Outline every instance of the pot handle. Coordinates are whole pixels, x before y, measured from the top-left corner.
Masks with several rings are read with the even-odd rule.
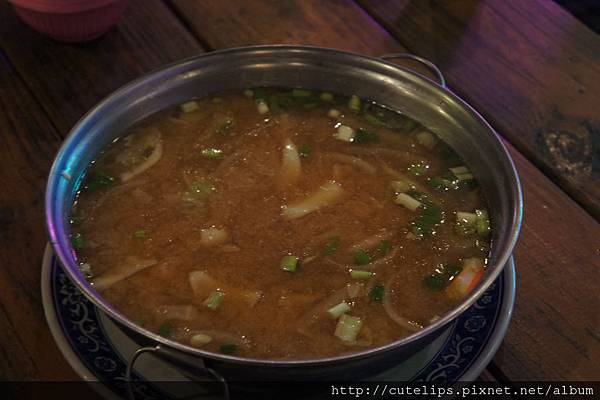
[[[445,79],[442,73],[438,67],[432,62],[422,57],[408,53],[391,53],[389,54],[385,54],[378,57],[383,60],[390,60],[399,58],[402,59],[408,59],[419,62],[424,65],[435,74],[439,82],[438,84],[443,87],[447,88]]]
[[[183,364],[197,368],[207,373],[218,383],[222,385],[222,391],[224,400],[230,400],[229,388],[227,383],[223,376],[214,370],[206,366],[203,360],[198,358],[193,358],[183,353],[172,350],[162,346],[160,345],[153,346],[141,347],[131,356],[126,369],[125,379],[127,384],[127,391],[129,400],[135,400],[134,385],[132,375],[135,364],[138,358],[145,353],[154,353],[159,354],[179,364]]]

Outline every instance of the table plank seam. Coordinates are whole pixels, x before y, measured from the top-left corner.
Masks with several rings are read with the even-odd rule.
[[[216,50],[209,44],[207,40],[194,29],[190,22],[182,12],[175,6],[171,0],[163,0],[167,9],[169,9],[173,15],[188,32],[198,43],[203,50],[208,52]]]

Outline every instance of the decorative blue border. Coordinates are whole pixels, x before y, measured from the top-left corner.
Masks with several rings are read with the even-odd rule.
[[[73,351],[86,367],[101,381],[118,396],[126,397],[127,384],[125,378],[127,362],[113,346],[100,321],[100,311],[84,296],[63,271],[61,266],[53,255],[51,262],[50,284],[57,318],[65,337]],[[451,327],[451,331],[445,343],[427,365],[411,379],[416,382],[428,382],[440,384],[450,384],[459,380],[484,351],[498,321],[503,301],[504,276],[500,276],[475,304],[462,314]],[[143,377],[134,373],[136,396],[147,399],[163,399],[166,395],[148,382]]]

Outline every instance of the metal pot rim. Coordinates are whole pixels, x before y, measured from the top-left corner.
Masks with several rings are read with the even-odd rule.
[[[174,62],[145,74],[114,91],[98,103],[77,122],[66,137],[55,159],[50,172],[46,189],[45,205],[46,225],[52,248],[72,281],[93,304],[121,324],[163,346],[203,358],[250,366],[276,366],[280,368],[323,366],[365,358],[395,349],[422,338],[442,328],[471,306],[495,280],[509,260],[517,240],[521,226],[523,210],[522,190],[515,166],[499,136],[485,119],[471,106],[447,88],[409,69],[378,58],[340,50],[311,46],[281,45],[262,45],[231,48],[198,55]],[[59,161],[66,156],[70,142],[77,132],[92,118],[111,103],[132,89],[143,85],[158,75],[168,75],[198,60],[204,60],[246,53],[260,54],[262,52],[295,53],[309,53],[317,57],[323,53],[333,53],[384,65],[398,69],[418,79],[424,86],[434,86],[459,104],[473,116],[497,142],[497,146],[506,158],[514,194],[512,200],[516,206],[512,213],[507,244],[502,250],[497,264],[502,268],[496,268],[488,274],[475,290],[457,306],[434,323],[408,336],[382,346],[344,355],[313,359],[291,360],[270,360],[239,357],[214,353],[191,347],[165,338],[136,325],[102,299],[100,295],[88,285],[86,286],[73,270],[78,268],[66,262],[71,247],[61,242],[55,224],[55,199],[53,195],[57,181],[61,176]]]

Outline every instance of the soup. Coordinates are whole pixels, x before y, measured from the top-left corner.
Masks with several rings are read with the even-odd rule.
[[[485,201],[471,172],[456,154],[433,133],[406,116],[355,96],[345,97],[301,89],[258,88],[241,93],[223,93],[216,97],[193,100],[152,116],[123,134],[91,165],[81,185],[71,216],[71,239],[82,272],[104,298],[138,325],[181,343],[208,351],[258,359],[304,359],[334,356],[380,346],[420,330],[450,310],[477,285],[483,274],[489,247],[490,224]]]

